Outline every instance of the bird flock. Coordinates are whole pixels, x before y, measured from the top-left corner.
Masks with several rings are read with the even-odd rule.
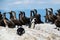
[[[16,15],[17,15],[15,11],[12,11],[8,12],[8,13],[10,16],[9,20],[6,16],[7,12],[6,14],[6,12],[2,13],[0,11],[0,26],[6,27],[7,26],[10,28],[15,28],[16,24],[17,26],[28,25],[29,25],[29,29],[31,26],[31,20],[32,22],[33,18],[36,18],[34,23],[37,24],[44,23],[41,19],[41,14],[39,14],[37,13],[37,9],[34,9],[30,11],[30,17],[25,16],[25,12],[24,11],[20,11],[18,18],[17,20]],[[56,27],[60,27],[60,9],[57,10],[57,14],[56,12],[54,15],[53,10],[52,8],[46,8],[46,15],[44,16],[45,20],[45,23],[49,23],[57,25],[56,26]]]

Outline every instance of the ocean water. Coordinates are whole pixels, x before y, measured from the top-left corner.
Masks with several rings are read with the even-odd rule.
[[[16,16],[17,20],[20,12],[20,11],[24,11],[26,16],[26,17],[30,17],[30,9],[25,9],[27,10],[12,10],[16,12]],[[44,23],[45,22],[45,18],[44,17],[46,13],[45,9],[37,9],[37,13],[40,14],[41,14],[41,19]],[[0,10],[2,13],[3,14],[4,12],[10,12],[8,11]],[[9,16],[10,17],[8,13],[6,15],[6,16],[9,20]],[[54,13],[56,12],[55,10]]]

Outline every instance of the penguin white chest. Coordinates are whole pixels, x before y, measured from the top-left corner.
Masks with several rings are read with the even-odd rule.
[[[32,23],[31,26],[32,29],[34,29],[35,25],[35,23]]]

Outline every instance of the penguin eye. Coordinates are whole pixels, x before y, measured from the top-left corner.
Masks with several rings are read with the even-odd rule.
[[[34,20],[36,20],[35,18]]]

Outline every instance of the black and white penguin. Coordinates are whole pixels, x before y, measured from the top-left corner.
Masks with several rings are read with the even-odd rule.
[[[31,28],[34,29],[35,27],[36,18],[33,18],[32,22],[31,20]]]

